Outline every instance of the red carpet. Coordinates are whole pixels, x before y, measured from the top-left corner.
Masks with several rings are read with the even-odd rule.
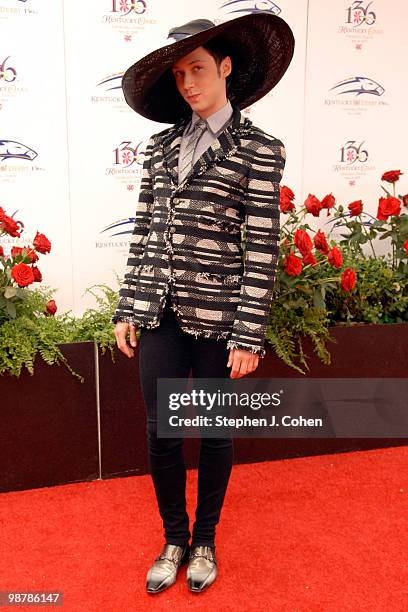
[[[234,466],[216,537],[219,572],[216,582],[201,594],[190,594],[185,583],[186,565],[179,571],[177,583],[161,594],[149,595],[144,591],[146,573],[162,545],[162,528],[149,475],[0,494],[1,545],[0,590],[64,590],[65,612],[164,610],[180,611],[216,608],[220,610],[285,612],[408,611],[408,446],[385,449]],[[194,518],[197,471],[188,471],[188,508],[192,524]],[[33,610],[32,606],[8,608]]]

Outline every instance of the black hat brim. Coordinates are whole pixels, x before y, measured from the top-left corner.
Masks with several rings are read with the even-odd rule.
[[[242,109],[254,103],[275,87],[286,71],[293,57],[295,41],[292,30],[286,22],[278,16],[261,11],[239,17],[202,31],[155,50],[129,67],[124,74],[122,81],[122,87],[127,104],[137,113],[150,120],[162,123],[174,123],[191,114],[191,108],[178,91],[173,73],[169,70],[176,61],[196,48],[216,37],[222,37],[230,51],[232,70],[228,96],[231,102]]]

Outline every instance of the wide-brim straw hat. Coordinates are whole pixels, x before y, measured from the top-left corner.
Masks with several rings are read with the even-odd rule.
[[[274,88],[286,71],[293,57],[295,40],[290,26],[280,17],[264,11],[260,11],[226,21],[216,26],[212,21],[205,19],[194,20],[169,30],[168,38],[171,42],[151,52],[133,64],[125,71],[122,81],[122,87],[127,104],[136,112],[146,118],[161,123],[174,123],[191,114],[192,109],[177,89],[175,78],[170,68],[173,64],[196,48],[215,38],[221,37],[225,44],[232,63],[232,71],[229,77],[228,99],[242,110],[254,103]]]

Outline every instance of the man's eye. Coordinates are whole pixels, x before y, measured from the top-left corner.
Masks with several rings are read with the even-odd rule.
[[[175,77],[176,76],[180,76],[178,75],[182,74],[178,71],[174,72]],[[196,66],[192,69],[196,69],[200,70],[203,68],[199,66]]]

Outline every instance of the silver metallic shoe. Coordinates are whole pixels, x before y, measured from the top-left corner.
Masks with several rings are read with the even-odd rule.
[[[182,564],[186,563],[189,557],[190,547],[188,542],[184,547],[166,543],[161,552],[152,565],[147,574],[146,585],[147,592],[152,593],[160,592],[171,586],[176,580],[177,573],[179,568]]]
[[[217,562],[215,552],[215,547],[205,546],[193,546],[191,549],[187,571],[187,581],[189,590],[193,592],[200,592],[213,583],[217,576]]]

